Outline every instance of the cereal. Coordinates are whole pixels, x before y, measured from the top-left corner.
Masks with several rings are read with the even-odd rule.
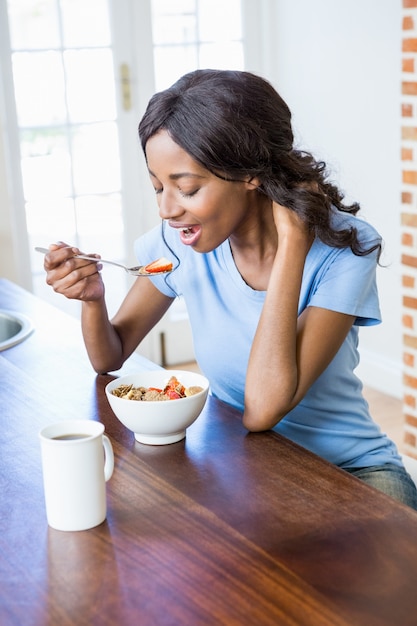
[[[121,385],[115,388],[111,393],[119,398],[140,401],[163,401],[179,399],[191,396],[203,391],[203,388],[199,386],[191,386],[187,388],[179,382],[175,376],[172,375],[164,389],[139,387],[134,387],[132,384],[128,385]]]

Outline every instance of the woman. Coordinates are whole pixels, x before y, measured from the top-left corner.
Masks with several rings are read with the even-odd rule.
[[[360,206],[344,204],[340,190],[326,179],[325,164],[295,148],[289,108],[268,82],[248,72],[198,70],[182,77],[172,87],[152,97],[138,129],[163,224],[138,240],[135,247],[139,262],[145,264],[162,255],[176,260],[172,274],[136,281],[112,321],[108,319],[104,297],[104,288],[97,264],[73,258],[78,249],[63,244],[51,245],[45,260],[48,282],[57,292],[82,301],[82,329],[89,357],[97,373],[118,370],[179,294],[185,298],[191,324],[197,361],[210,382],[213,394],[243,411],[243,423],[249,431],[275,430],[395,498],[417,509],[417,492],[394,445],[371,419],[360,382],[353,372],[358,363],[358,327],[380,323],[380,316],[375,275],[382,244],[377,231],[356,216]]]

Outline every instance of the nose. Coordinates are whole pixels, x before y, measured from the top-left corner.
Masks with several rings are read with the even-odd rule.
[[[158,197],[159,216],[163,219],[171,219],[180,215],[184,212],[180,205],[179,206],[172,194],[167,191],[163,190],[158,194],[157,199]]]

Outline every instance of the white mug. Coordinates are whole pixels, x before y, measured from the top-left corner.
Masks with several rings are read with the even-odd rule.
[[[111,442],[104,433],[104,424],[90,420],[66,420],[47,426],[39,434],[40,439],[45,500],[48,524],[55,529],[65,531],[76,531],[89,529],[102,523],[106,517],[106,483],[112,475],[114,467],[114,456]]]

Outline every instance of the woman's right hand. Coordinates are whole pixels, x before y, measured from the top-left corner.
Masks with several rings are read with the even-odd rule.
[[[94,262],[74,258],[74,254],[81,253],[79,249],[68,245],[64,243],[58,244],[50,244],[49,250],[44,259],[44,268],[47,274],[46,279],[47,284],[53,288],[55,292],[59,293],[70,299],[76,299],[82,301],[96,301],[104,298],[104,285],[100,273],[101,265]]]

